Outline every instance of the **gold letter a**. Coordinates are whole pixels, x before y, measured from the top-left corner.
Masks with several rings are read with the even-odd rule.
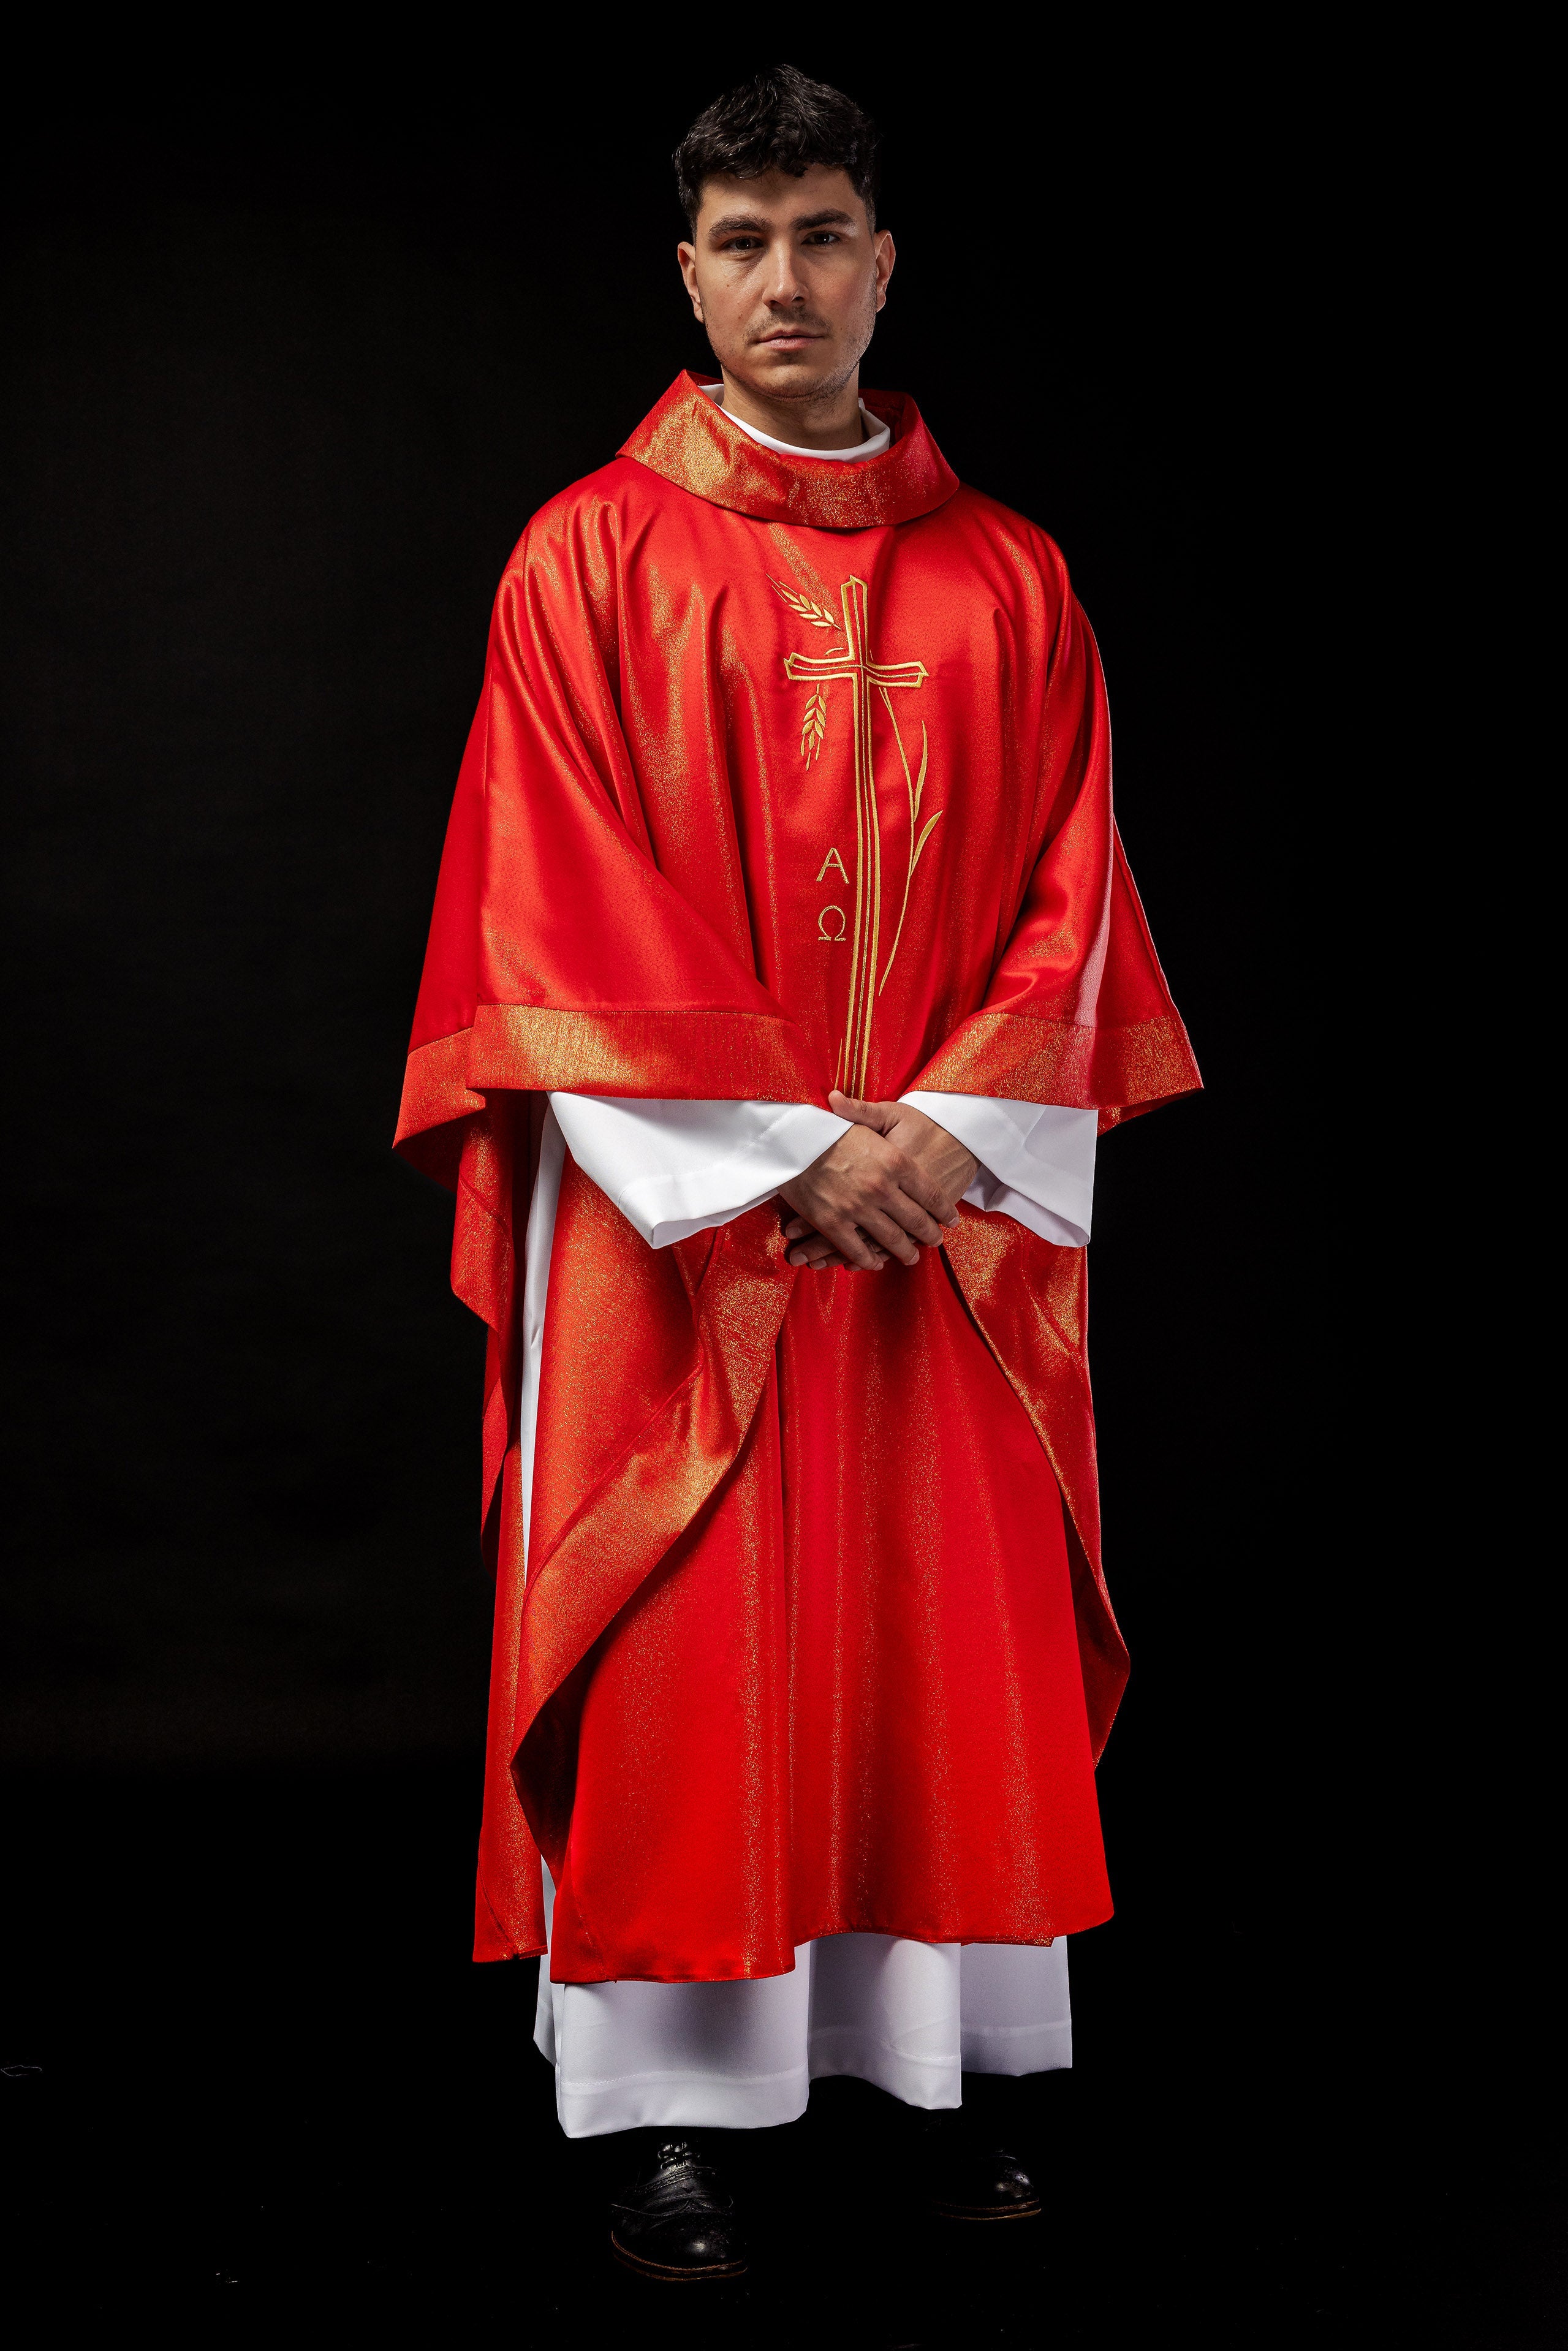
[[[816,879],[820,882],[830,871],[835,871],[848,883],[849,876],[836,848],[831,848]]]

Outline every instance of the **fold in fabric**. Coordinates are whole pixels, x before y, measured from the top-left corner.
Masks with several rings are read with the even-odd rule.
[[[574,1158],[652,1247],[659,1249],[727,1222],[769,1198],[826,1150],[851,1123],[812,1104],[632,1099],[553,1092],[549,1101]]]

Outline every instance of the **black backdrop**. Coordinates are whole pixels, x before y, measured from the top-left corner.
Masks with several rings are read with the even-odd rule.
[[[700,343],[674,274],[667,148],[724,61],[609,113],[587,157],[546,133],[463,141],[411,118],[116,134],[34,152],[11,313],[22,352],[5,431],[16,485],[10,1071],[31,1143],[13,1162],[26,1343],[9,1426],[29,1557],[17,1751],[61,1760],[379,1755],[471,1746],[482,1679],[484,1596],[474,1557],[476,1332],[444,1293],[447,1204],[387,1155],[445,807],[479,679],[490,595],[521,524],[553,490],[603,461]],[[1141,1662],[1123,1759],[1144,1792],[1235,1725],[1270,1639],[1287,1525],[1264,1523],[1289,1442],[1274,1381],[1290,1343],[1275,1108],[1294,1061],[1283,909],[1290,853],[1280,510],[1297,492],[1278,325],[1291,266],[1217,156],[1143,178],[1136,204],[1069,186],[1011,144],[958,202],[937,93],[861,75],[891,130],[884,211],[903,254],[866,379],[912,389],[959,473],[1043,522],[1061,543],[1101,640],[1113,694],[1120,820],[1210,1093],[1131,1128],[1103,1151],[1093,1297],[1113,1563]],[[1204,1802],[1183,1838],[1230,1855],[1238,1840]]]
[[[158,2015],[174,2111],[232,2143],[281,2129],[256,2081],[301,2045],[325,2137],[375,2106],[377,2070],[504,2078],[552,2162],[512,1970],[464,1973],[488,1630],[476,1536],[479,1334],[446,1291],[450,1205],[388,1151],[429,900],[497,576],[530,511],[609,455],[680,368],[705,357],[675,276],[667,152],[694,110],[756,54],[720,46],[695,66],[623,66],[585,99],[591,58],[515,99],[505,71],[462,99],[294,92],[268,105],[59,110],[19,129],[8,311],[18,354],[3,429],[13,483],[7,1058],[15,1113],[7,1740],[32,1889],[19,2031],[122,2151],[141,2095],[135,2011]],[[1123,832],[1209,1091],[1114,1134],[1102,1151],[1091,1288],[1110,1573],[1135,1674],[1101,1779],[1118,1917],[1078,1953],[1074,2158],[1197,2232],[1149,2254],[1150,2314],[1212,2311],[1218,2277],[1268,2340],[1330,2323],[1355,2151],[1331,2062],[1346,1992],[1322,1921],[1345,1916],[1346,1691],[1333,1671],[1338,1590],[1308,1363],[1319,1267],[1303,1242],[1295,868],[1303,768],[1296,531],[1314,508],[1312,361],[1323,297],[1296,198],[1299,162],[1187,74],[1171,103],[1093,78],[1069,104],[1007,58],[891,64],[872,42],[798,61],[849,86],[888,128],[883,211],[901,256],[865,381],[911,390],[958,473],[1040,520],[1062,545],[1106,659]],[[298,2195],[292,2251],[183,2176],[178,2251],[137,2271],[171,2291],[332,2269],[329,2187]],[[340,2080],[320,2043],[371,2013],[374,2048]],[[411,2278],[361,2210],[350,2269]],[[1212,2200],[1173,2187],[1197,2147]],[[235,2193],[278,2209],[266,2162]],[[473,2137],[460,2080],[443,2127]]]

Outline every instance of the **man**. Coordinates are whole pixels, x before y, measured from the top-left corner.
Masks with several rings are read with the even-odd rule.
[[[488,1323],[484,1525],[498,1589],[476,1955],[543,1954],[537,2031],[569,2135],[653,2127],[664,2143],[612,2216],[616,2253],[651,2277],[733,2276],[746,2259],[730,2197],[683,2134],[791,2119],[819,2074],[859,2074],[924,2113],[958,2109],[963,2070],[1012,2076],[1070,2062],[1064,1938],[1110,1915],[1092,1776],[1126,1670],[1101,1571],[1082,1288],[1096,1133],[1199,1082],[1114,832],[1100,664],[1056,549],[1036,528],[956,483],[908,398],[861,392],[859,370],[895,259],[874,210],[874,132],[848,99],[781,67],[715,103],[678,150],[685,283],[721,373],[678,379],[612,462],[537,515],[507,569],[444,859],[398,1140],[458,1194],[454,1286]],[[1025,2217],[1040,2200],[1017,2160],[956,2127],[932,2139],[924,2192],[955,2217]]]

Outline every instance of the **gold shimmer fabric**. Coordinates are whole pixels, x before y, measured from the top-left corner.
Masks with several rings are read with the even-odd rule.
[[[772,1205],[655,1254],[569,1161],[558,1210],[527,1575],[517,1468],[521,1244],[546,1092],[822,1102],[832,1082],[878,1096],[919,1087],[1094,1107],[1104,1128],[1199,1082],[1112,821],[1108,728],[1097,653],[1054,546],[1034,526],[955,482],[910,401],[865,395],[895,426],[891,447],[855,467],[783,458],[755,443],[682,377],[613,462],[535,517],[500,585],[481,704],[457,788],[413,1040],[398,1146],[457,1191],[454,1285],[489,1325],[484,1511],[498,1589],[477,1950],[487,1958],[542,1949],[538,1851],[558,1882],[552,1969],[561,1980],[761,1975],[789,1968],[798,1941],[851,1928],[936,1939],[1042,1940],[1107,1913],[1092,1776],[1126,1671],[1101,1570],[1082,1254],[968,1209],[946,1250],[874,1277],[793,1273]]]

